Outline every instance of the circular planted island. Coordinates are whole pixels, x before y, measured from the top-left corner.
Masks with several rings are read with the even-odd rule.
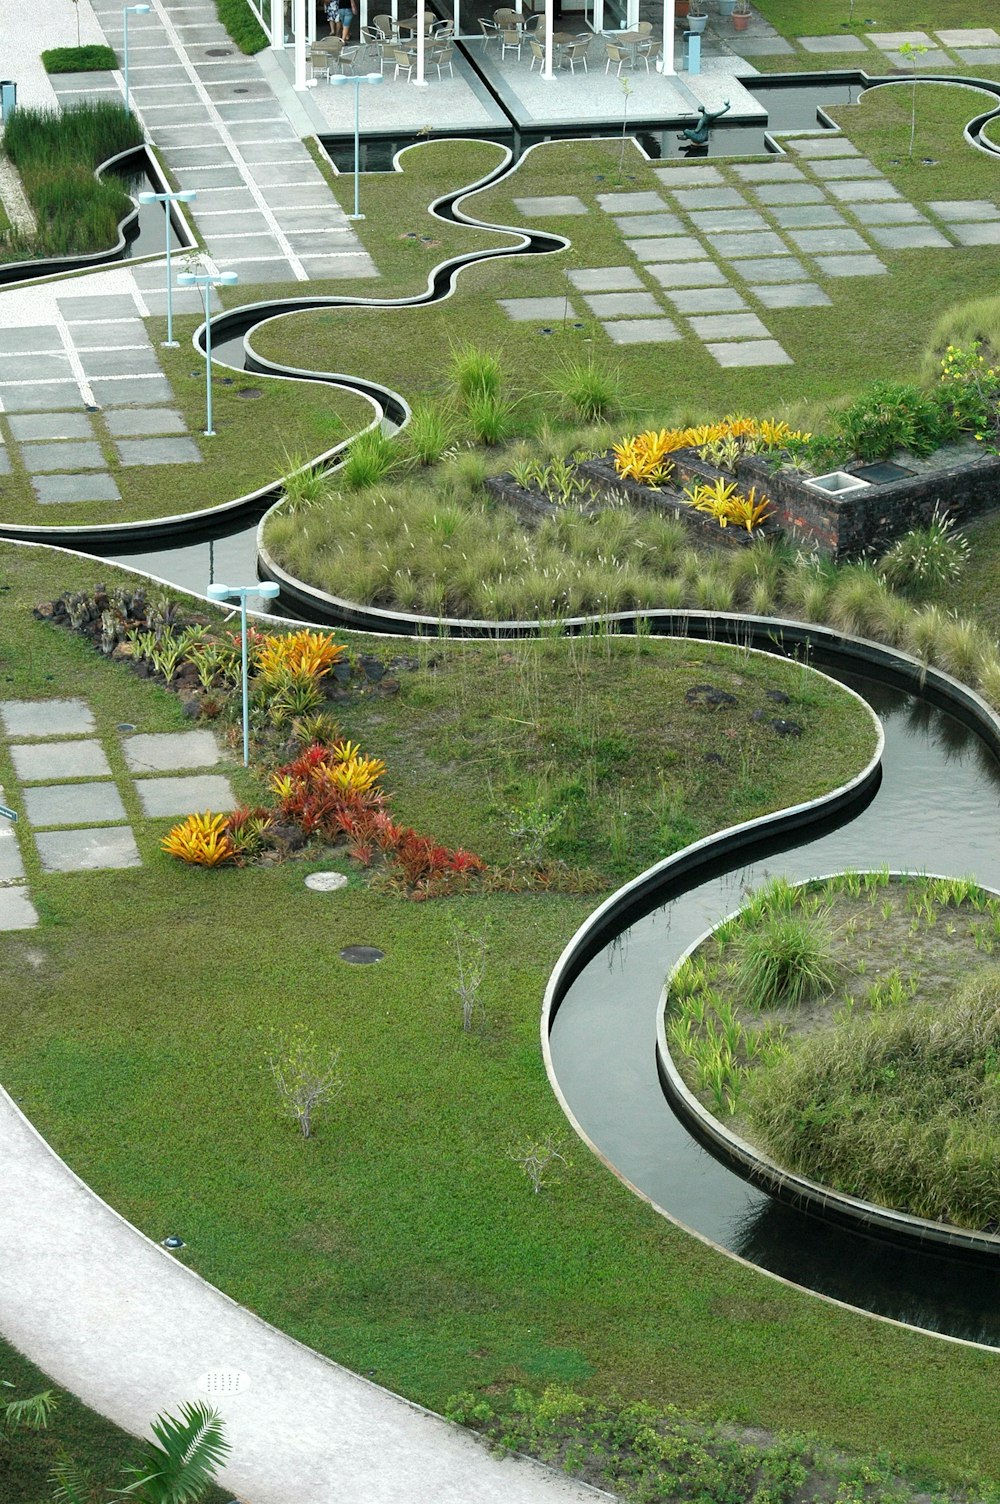
[[[968,879],[889,874],[885,871],[843,874],[797,886],[778,879],[751,895],[745,906],[692,946],[672,973],[665,988],[658,1047],[661,1080],[674,1108],[711,1151],[763,1188],[818,1213],[887,1236],[1000,1259],[1000,897]]]

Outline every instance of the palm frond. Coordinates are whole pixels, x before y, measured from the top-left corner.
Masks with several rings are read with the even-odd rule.
[[[118,1492],[120,1497],[136,1498],[143,1504],[192,1504],[203,1495],[231,1450],[225,1438],[222,1419],[216,1410],[204,1404],[184,1403],[178,1416],[163,1414],[155,1419],[151,1427],[156,1441],[145,1443],[139,1461],[126,1470],[136,1480]]]
[[[79,1463],[66,1450],[60,1449],[56,1462],[49,1475],[49,1480],[52,1487],[51,1504],[90,1504],[94,1496],[94,1482],[89,1470]]]
[[[20,1428],[31,1429],[44,1429],[58,1401],[52,1390],[47,1390],[34,1395],[6,1402],[2,1408],[3,1428],[9,1432]]]

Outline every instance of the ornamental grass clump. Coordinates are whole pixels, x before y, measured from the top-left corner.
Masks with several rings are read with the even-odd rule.
[[[808,917],[794,913],[770,912],[740,942],[736,962],[735,982],[741,1000],[746,1007],[755,1011],[771,1010],[782,1007],[797,1007],[822,995],[832,989],[837,977],[832,936],[822,916]]]

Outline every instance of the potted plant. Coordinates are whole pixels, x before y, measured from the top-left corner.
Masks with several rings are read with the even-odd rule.
[[[717,0],[719,16],[723,18],[731,17],[733,13],[735,4],[735,0]]]
[[[675,0],[675,19],[687,18],[689,9],[689,0]]]
[[[688,23],[687,28],[689,32],[699,34],[703,33],[707,25],[707,13],[706,0],[690,0],[688,16]]]
[[[743,31],[749,28],[751,13],[750,0],[735,0],[732,16],[733,28],[738,31]]]

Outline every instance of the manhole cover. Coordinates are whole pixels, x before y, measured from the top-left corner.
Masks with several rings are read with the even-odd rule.
[[[344,947],[340,952],[340,958],[351,964],[365,965],[377,962],[384,958],[384,952],[374,947],[358,945]]]
[[[263,394],[260,389],[252,388],[245,388],[238,391],[236,395],[245,400],[254,400],[260,398]]]
[[[200,1392],[211,1395],[230,1394],[247,1390],[249,1386],[249,1377],[240,1370],[224,1370],[210,1371],[202,1375],[197,1382]]]
[[[122,722],[117,724],[116,729],[121,732],[134,732],[136,728],[134,724],[130,723]]]
[[[238,87],[233,90],[233,94],[245,95],[249,93],[248,88],[242,87]]]
[[[308,875],[305,879],[305,885],[311,890],[321,892],[330,892],[338,890],[346,886],[348,882],[347,876],[343,874],[334,872],[319,872]]]
[[[227,57],[232,55],[232,48],[210,48],[206,50],[206,56],[213,57]]]

